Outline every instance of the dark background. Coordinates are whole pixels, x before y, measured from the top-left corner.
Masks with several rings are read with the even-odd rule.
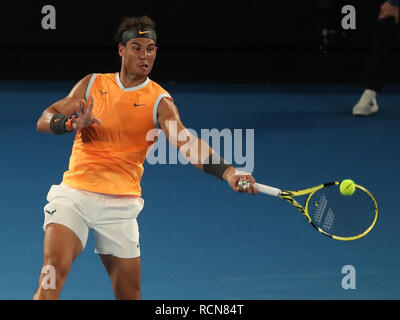
[[[0,56],[1,80],[78,80],[88,73],[97,72],[119,72],[119,60],[113,38],[121,17],[147,14],[156,21],[158,33],[159,49],[156,64],[151,76],[156,81],[185,82],[207,81],[285,83],[359,83],[373,36],[381,1],[308,0],[304,1],[262,1],[250,0],[238,2],[224,1],[113,1],[30,1],[24,4],[17,1],[4,3],[0,15]],[[348,3],[356,7],[357,30],[341,30],[341,7]],[[334,3],[331,10],[326,11],[326,25],[337,32],[329,37],[328,53],[323,53],[320,47],[324,14],[319,3]],[[398,84],[400,41],[396,42],[388,68],[387,82]],[[56,30],[42,30],[41,22],[44,15],[40,12],[45,4],[52,4],[56,9]]]

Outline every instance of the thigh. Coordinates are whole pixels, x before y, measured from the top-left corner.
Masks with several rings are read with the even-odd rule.
[[[80,254],[83,249],[83,245],[80,239],[76,234],[76,233],[66,226],[61,224],[55,223],[48,223],[45,230],[43,254],[44,254],[43,260],[45,264],[65,267],[72,263],[73,260]]]
[[[124,258],[116,257],[112,255],[108,255],[100,254],[101,259],[110,278],[113,288],[114,294],[117,299],[140,299],[140,290],[141,268],[140,257],[132,258]]]
[[[79,254],[82,250],[83,246],[81,241],[75,233],[67,227],[63,225],[54,223],[49,223],[45,228],[43,264],[41,273],[39,278],[39,282],[33,298],[36,299],[58,299],[73,261]]]

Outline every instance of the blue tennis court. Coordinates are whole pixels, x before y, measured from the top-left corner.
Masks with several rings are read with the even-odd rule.
[[[190,165],[146,165],[142,183],[145,206],[139,217],[142,258],[142,299],[400,299],[399,213],[395,203],[398,193],[400,144],[400,87],[388,87],[378,100],[381,109],[375,116],[354,119],[350,110],[362,92],[357,86],[230,84],[163,84],[174,98],[186,126],[198,132],[202,129],[254,129],[254,176],[259,182],[287,189],[301,189],[329,181],[350,178],[371,191],[379,202],[380,214],[377,225],[371,233],[358,241],[342,242],[329,239],[314,231],[301,214],[282,200],[260,195],[256,197],[244,194],[236,194],[224,183]],[[2,258],[0,262],[0,299],[31,299],[36,288],[42,261],[43,229],[43,208],[50,185],[61,183],[62,174],[67,168],[73,139],[72,135],[58,136],[41,134],[36,131],[36,122],[43,109],[66,95],[74,83],[26,82],[1,82],[0,87],[1,116],[0,121],[1,153],[0,163],[1,173],[0,193],[2,201],[0,243]],[[90,236],[86,248],[74,263],[61,296],[62,299],[113,299],[111,285],[99,258],[94,252],[93,240]],[[356,271],[356,288],[346,290],[341,287],[344,265],[353,265]]]

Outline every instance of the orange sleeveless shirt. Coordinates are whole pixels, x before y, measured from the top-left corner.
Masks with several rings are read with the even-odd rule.
[[[102,126],[92,125],[77,132],[74,141],[69,164],[69,170],[63,174],[63,183],[71,187],[99,193],[141,196],[141,191],[140,181],[144,170],[143,166],[147,150],[155,141],[146,141],[146,136],[149,130],[159,128],[157,120],[158,105],[162,98],[172,99],[167,91],[153,81],[148,78],[140,85],[128,88],[124,88],[119,78],[119,73],[113,74],[93,74],[88,85],[85,97],[87,101],[90,95],[94,98],[93,116],[101,120]]]

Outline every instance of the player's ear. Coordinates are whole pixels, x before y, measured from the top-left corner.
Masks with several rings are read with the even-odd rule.
[[[123,51],[125,50],[125,45],[124,45],[120,43],[118,45],[118,52],[120,57],[124,56],[123,55]]]

